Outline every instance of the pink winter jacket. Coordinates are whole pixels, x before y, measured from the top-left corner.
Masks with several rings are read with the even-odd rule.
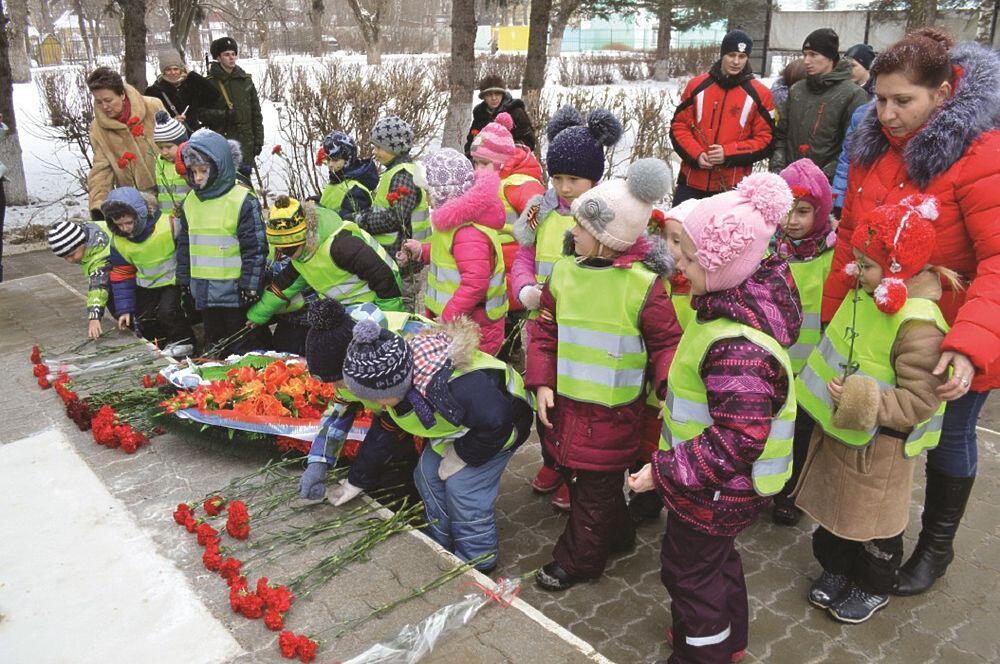
[[[504,207],[498,195],[500,181],[497,173],[489,170],[476,171],[473,186],[460,196],[431,211],[431,223],[433,231],[448,231],[454,228],[459,228],[455,235],[452,250],[460,275],[460,286],[442,312],[441,319],[448,322],[464,314],[478,324],[481,330],[480,350],[495,356],[504,341],[504,319],[490,322],[485,313],[486,295],[496,259],[490,240],[470,224],[475,223],[500,231],[506,219]],[[424,263],[430,263],[430,243],[422,245],[422,258]]]
[[[510,272],[508,283],[514,298],[518,297],[523,286],[536,284],[535,261],[535,234],[533,230],[529,230],[526,220],[527,213],[533,205],[539,206],[539,214],[546,214],[553,209],[562,214],[569,214],[570,209],[569,205],[555,195],[554,191],[550,190],[543,195],[534,197],[528,202],[515,226],[515,235],[521,244],[514,259]],[[553,200],[557,201],[556,205],[551,204]]]

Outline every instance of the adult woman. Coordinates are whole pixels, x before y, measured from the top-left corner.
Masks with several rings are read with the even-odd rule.
[[[158,99],[141,95],[137,89],[125,83],[118,73],[107,67],[98,67],[87,77],[87,84],[94,100],[95,111],[90,133],[91,145],[94,153],[93,164],[88,174],[89,208],[93,219],[102,219],[100,208],[110,190],[117,186],[133,186],[141,191],[156,192],[155,165],[158,153],[154,142],[155,114],[164,108]]]
[[[514,99],[505,86],[500,76],[491,74],[484,76],[479,85],[479,97],[482,101],[473,108],[473,121],[468,133],[465,145],[465,154],[469,158],[472,141],[484,127],[494,121],[501,112],[506,112],[511,116],[514,126],[512,132],[515,143],[524,145],[533,151],[536,143],[533,129],[523,101],[519,99]]]
[[[876,79],[876,104],[860,121],[850,144],[851,167],[833,269],[825,287],[823,317],[827,321],[852,285],[842,270],[851,259],[850,235],[866,214],[879,205],[897,203],[914,192],[935,196],[939,214],[935,224],[939,242],[929,263],[954,269],[970,285],[963,293],[942,282],[944,293],[939,304],[951,328],[942,345],[942,356],[935,373],[952,370],[951,378],[938,389],[939,396],[949,401],[939,446],[928,454],[926,496],[920,538],[912,555],[900,570],[893,592],[908,596],[926,591],[946,570],[954,555],[952,544],[974,482],[977,464],[975,422],[990,390],[1000,386],[1000,227],[995,222],[1000,206],[1000,56],[976,44],[964,44],[955,48],[947,34],[927,27],[911,33],[878,57],[871,70]]]
[[[220,94],[217,88],[196,72],[189,72],[181,56],[174,49],[160,52],[158,59],[161,75],[143,92],[146,96],[160,99],[168,113],[184,125],[190,134],[202,127],[199,116],[201,109],[215,107],[219,102]]]

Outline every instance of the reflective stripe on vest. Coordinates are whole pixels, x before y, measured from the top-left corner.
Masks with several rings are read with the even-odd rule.
[[[165,211],[155,222],[154,228],[148,237],[141,242],[134,242],[123,236],[113,235],[113,241],[115,248],[127,262],[136,268],[136,283],[139,287],[151,289],[174,284],[176,268],[176,249],[173,232],[173,224],[170,214]]]
[[[708,405],[707,391],[700,373],[702,363],[710,347],[719,340],[742,337],[768,351],[782,364],[788,377],[792,377],[791,363],[786,351],[775,339],[760,331],[727,319],[716,319],[705,323],[693,322],[684,332],[668,374],[668,392],[664,403],[663,422],[661,429],[660,448],[666,450],[695,438],[713,423]],[[796,395],[794,383],[789,379],[789,390],[784,405],[772,419],[770,432],[763,451],[752,467],[752,478],[755,491],[764,496],[775,494],[784,486],[792,472],[792,446],[796,413]]]
[[[173,161],[167,161],[161,158],[156,159],[156,173],[157,199],[163,209],[172,211],[176,207],[181,205],[190,189],[187,180],[177,172]]]
[[[318,204],[319,206],[340,213],[343,202],[350,190],[355,187],[359,188],[367,194],[370,202],[372,199],[372,193],[367,187],[357,180],[352,179],[348,179],[337,183],[330,183],[325,187]]]
[[[549,282],[549,287],[557,303],[556,318],[558,338],[556,392],[562,396],[579,401],[613,407],[632,402],[642,394],[646,371],[647,353],[639,326],[641,312],[656,275],[639,263],[633,263],[630,268],[598,268],[583,266],[567,256],[556,263]]]
[[[398,164],[387,170],[381,175],[372,202],[373,207],[388,208],[392,207],[388,199],[392,179],[398,171],[405,170],[412,176],[415,166],[411,161]],[[430,236],[431,230],[428,212],[428,198],[426,192],[420,190],[420,201],[411,214],[410,223],[412,232],[410,237],[422,241]],[[384,247],[391,247],[399,240],[399,232],[391,232],[375,235],[374,239]]]
[[[564,257],[563,250],[565,233],[573,228],[576,220],[570,215],[561,214],[553,210],[546,215],[539,223],[536,230],[535,251],[535,271],[537,283],[544,283],[549,277],[556,262]]]
[[[188,224],[190,263],[190,277],[199,279],[222,280],[234,280],[240,277],[242,269],[242,260],[237,233],[239,217],[244,201],[249,194],[248,190],[241,186],[233,186],[228,192],[214,199],[201,200],[195,193],[186,197],[182,206]]]
[[[505,211],[505,223],[503,229],[499,234],[501,243],[506,244],[517,242],[513,236],[513,225],[520,216],[508,200],[505,193],[505,189],[509,186],[520,186],[529,182],[536,182],[542,184],[535,178],[525,174],[515,173],[508,176],[501,181],[499,189],[499,195]]]
[[[854,330],[854,349],[852,359],[858,366],[856,373],[874,379],[881,391],[893,389],[897,383],[891,353],[900,328],[909,320],[921,320],[934,324],[944,333],[949,329],[936,303],[922,298],[909,298],[897,314],[886,314],[878,310],[873,297],[858,289],[856,296],[849,294],[835,314],[819,344],[808,357],[806,364],[796,380],[799,403],[823,429],[825,433],[848,446],[865,447],[878,435],[878,425],[866,431],[838,428],[833,425],[834,405],[827,389],[828,382],[844,375],[850,353],[852,326]],[[932,417],[916,425],[904,443],[904,453],[909,458],[938,445],[945,406],[943,402]]]
[[[393,272],[398,284],[399,280],[398,267],[389,257],[383,248],[366,232],[352,222],[343,221],[340,227],[330,234],[311,255],[303,260],[293,259],[292,264],[313,290],[325,297],[339,301],[346,306],[376,301],[377,297],[366,281],[336,264],[330,254],[332,244],[341,233],[349,233],[364,242]]]
[[[805,365],[806,360],[811,352],[819,343],[821,336],[821,325],[820,314],[822,302],[822,295],[824,284],[831,270],[834,251],[829,249],[810,261],[787,260],[800,297],[803,319],[798,339],[788,351],[794,372],[798,374]]]
[[[443,456],[449,445],[466,434],[470,430],[465,426],[449,423],[436,410],[434,414],[435,422],[431,427],[424,427],[414,410],[399,416],[392,407],[385,409],[394,422],[406,432],[426,439],[433,451]],[[507,392],[534,408],[532,396],[526,389],[521,375],[507,364],[481,351],[476,351],[472,361],[467,368],[453,370],[449,382],[475,370],[487,370],[504,371]],[[517,431],[515,426],[501,450],[507,450],[516,441]]]
[[[675,314],[682,330],[686,329],[687,327],[696,316],[696,311],[692,308],[690,293],[673,293],[671,283],[665,280],[664,282],[667,293],[670,295]],[[647,405],[661,410],[663,402],[656,396],[655,386],[647,384]]]
[[[461,278],[452,250],[455,235],[460,228],[471,226],[484,234],[490,241],[493,251],[494,265],[486,295],[484,306],[487,317],[493,321],[501,319],[506,315],[509,304],[506,291],[506,283],[502,250],[496,231],[478,224],[471,223],[445,231],[435,231],[431,237],[430,265],[424,302],[426,308],[437,316],[441,315],[446,306],[460,286]]]

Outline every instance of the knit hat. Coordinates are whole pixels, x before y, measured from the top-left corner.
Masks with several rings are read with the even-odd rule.
[[[665,196],[672,187],[670,169],[661,159],[645,158],[634,162],[629,168],[626,178],[606,181],[587,191],[573,202],[572,211],[577,222],[590,233],[603,245],[614,251],[621,252],[631,247],[647,228],[654,204]]]
[[[451,148],[444,148],[429,155],[421,160],[421,166],[414,175],[414,185],[428,192],[429,202],[432,208],[437,208],[469,190],[474,183],[474,170],[470,161],[461,153]]]
[[[189,139],[189,134],[185,126],[172,117],[165,111],[161,110],[156,112],[155,117],[156,124],[154,130],[154,142],[158,144],[175,144],[179,145]]]
[[[310,304],[308,315],[309,330],[305,341],[305,355],[310,372],[325,381],[332,382],[339,380],[343,377],[343,366],[348,347],[352,339],[355,322],[341,303],[334,299],[322,298]]]
[[[86,233],[81,225],[65,220],[55,222],[50,226],[47,232],[47,240],[52,251],[59,257],[64,257],[72,252],[80,245],[85,243],[87,239]]]
[[[501,77],[495,74],[489,74],[482,78],[479,85],[479,97],[482,101],[486,93],[493,92],[506,93],[507,89]]]
[[[853,59],[860,64],[867,70],[870,70],[876,55],[874,49],[868,44],[860,43],[851,47],[845,52],[844,57]]]
[[[545,129],[549,142],[546,156],[546,163],[549,176],[570,175],[588,179],[596,184],[603,176],[605,168],[605,160],[604,147],[612,146],[620,139],[623,132],[621,123],[611,112],[604,109],[596,109],[589,114],[585,125],[582,117],[575,107],[566,105],[556,111]]]
[[[701,201],[698,199],[687,199],[681,203],[668,209],[663,213],[664,221],[674,220],[682,224],[688,216]]]
[[[373,127],[369,140],[371,144],[393,154],[398,155],[409,151],[412,147],[414,136],[411,126],[396,115],[391,115],[380,118]]]
[[[182,57],[175,49],[166,49],[158,53],[158,60],[160,72],[164,72],[167,68],[174,67],[178,67],[186,70],[186,66]]]
[[[788,213],[793,201],[790,189],[782,178],[773,173],[754,173],[742,180],[735,189],[702,200],[681,223],[696,247],[698,263],[706,270],[706,287],[709,292],[723,291],[743,283],[759,266],[779,221]]]
[[[874,292],[875,303],[881,311],[891,314],[900,310],[907,298],[906,281],[927,266],[936,243],[936,232],[932,223],[938,216],[938,201],[932,196],[917,194],[904,198],[899,204],[882,205],[868,213],[852,235],[850,245],[877,263],[883,269],[883,279]],[[857,266],[852,261],[846,270],[850,276],[857,276]]]
[[[721,43],[720,54],[724,55],[735,52],[750,55],[753,47],[753,40],[747,33],[739,29],[734,29],[726,34]]]
[[[322,143],[323,155],[323,159],[342,159],[348,164],[352,163],[357,157],[357,145],[355,140],[345,132],[334,130],[325,136]]]
[[[238,55],[238,47],[236,41],[230,37],[226,36],[217,39],[211,42],[210,51],[212,58],[217,60],[220,54],[227,51],[232,51]]]
[[[790,164],[780,172],[780,176],[788,185],[792,192],[793,200],[803,200],[811,204],[815,209],[815,221],[814,230],[824,224],[829,227],[829,216],[833,205],[831,184],[826,176],[813,161],[807,158],[802,158]]]
[[[501,112],[496,116],[495,120],[484,127],[474,138],[471,145],[470,154],[474,157],[489,161],[501,169],[511,157],[518,153],[511,132],[514,125],[512,117],[507,112]]]
[[[268,242],[273,247],[286,247],[295,246],[305,243],[307,235],[307,219],[298,200],[287,196],[279,196],[274,202],[270,210],[265,229]]]
[[[354,325],[353,340],[349,345],[343,366],[343,376],[347,387],[357,397],[371,401],[405,397],[412,385],[413,375],[413,359],[411,350],[402,338],[371,320],[365,320]]]
[[[825,56],[837,63],[839,59],[839,37],[833,29],[829,28],[820,28],[809,34],[803,43],[801,51],[810,50]]]

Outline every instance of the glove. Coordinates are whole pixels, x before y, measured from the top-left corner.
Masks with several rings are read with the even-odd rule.
[[[299,488],[300,489],[299,498],[307,500],[322,500],[326,494],[325,479],[329,466],[326,462],[317,461],[315,462],[310,462],[300,479]]]
[[[529,310],[538,310],[540,306],[540,298],[542,290],[541,286],[537,284],[532,284],[522,287],[518,295],[518,298],[525,308]]]
[[[340,506],[350,501],[361,493],[362,489],[353,485],[346,479],[340,482],[339,484],[328,491],[327,499],[335,506]]]
[[[467,464],[460,458],[455,450],[454,445],[450,445],[444,455],[438,469],[439,478],[444,482],[451,476],[463,469]]]
[[[241,303],[244,307],[250,307],[259,300],[260,296],[256,290],[241,288],[240,287],[239,292]]]

